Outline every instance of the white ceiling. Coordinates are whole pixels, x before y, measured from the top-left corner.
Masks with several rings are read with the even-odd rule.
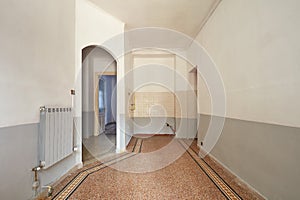
[[[200,29],[207,19],[211,12],[213,10],[220,0],[89,0],[104,10],[125,23],[127,30],[135,28],[150,27],[160,27],[172,29],[181,32],[190,36],[193,38],[197,35]]]

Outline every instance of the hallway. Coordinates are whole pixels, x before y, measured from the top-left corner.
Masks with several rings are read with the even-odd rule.
[[[236,0],[132,0],[128,1],[112,0],[62,0],[40,1],[0,0],[0,7],[0,89],[1,93],[0,104],[0,200],[30,200],[49,195],[51,199],[242,199],[300,200],[300,46],[300,1],[294,0],[279,1],[257,0],[244,1]]]
[[[54,187],[54,192],[53,199],[264,199],[252,191],[239,181],[213,160],[207,156],[202,160],[198,155],[199,150],[196,144],[196,140],[184,140],[176,139],[171,136],[153,136],[149,138],[137,137],[132,138],[127,148],[127,152],[112,156],[104,160],[92,163],[77,171],[69,175]],[[174,162],[169,165],[158,170],[144,173],[130,173],[123,169],[129,166],[142,164],[140,166],[147,165],[147,161],[143,161],[137,156],[157,151],[168,145],[172,145],[173,152],[184,150],[182,155]],[[154,159],[149,162],[155,162]],[[133,160],[136,158],[140,160]]]

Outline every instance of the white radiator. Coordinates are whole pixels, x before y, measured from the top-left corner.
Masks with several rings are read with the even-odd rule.
[[[41,107],[40,110],[40,115],[39,138],[39,160],[44,169],[46,169],[50,167],[73,153],[73,116],[71,108],[67,108]]]

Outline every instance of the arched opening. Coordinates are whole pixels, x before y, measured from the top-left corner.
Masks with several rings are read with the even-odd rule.
[[[82,159],[83,163],[89,163],[104,156],[108,153],[116,152],[116,134],[117,98],[116,88],[117,78],[117,63],[115,59],[108,51],[101,47],[97,46],[87,46],[82,51]]]

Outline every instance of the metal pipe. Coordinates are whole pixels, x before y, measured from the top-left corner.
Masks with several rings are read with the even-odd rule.
[[[52,186],[42,186],[42,188],[47,188],[47,197],[52,197],[53,192],[54,190]]]
[[[32,187],[35,193],[35,197],[37,195],[37,191],[40,185],[38,178],[38,171],[42,170],[43,166],[42,165],[35,167],[30,170],[34,172],[34,181],[32,185]]]

